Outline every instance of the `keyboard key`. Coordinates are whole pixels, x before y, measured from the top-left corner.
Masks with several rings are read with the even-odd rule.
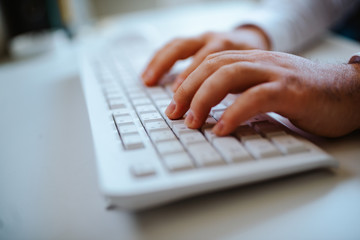
[[[123,94],[122,94],[118,92],[114,93],[111,93],[105,94],[107,99],[109,100],[112,99],[121,99],[123,98]]]
[[[158,100],[155,101],[155,105],[159,108],[166,107],[170,104],[171,100],[170,98],[166,99],[162,99]]]
[[[184,152],[180,152],[178,153],[170,154],[165,156],[163,160],[165,165],[168,170],[173,171],[179,171],[192,169],[194,168],[194,164],[188,154]]]
[[[218,121],[219,121],[224,112],[225,111],[217,111],[212,115],[214,118],[215,119]]]
[[[172,153],[183,152],[184,150],[183,146],[176,140],[171,140],[173,141],[160,142],[157,144],[156,145],[156,146],[158,150],[161,155],[164,155]]]
[[[281,155],[281,153],[269,140],[262,138],[258,138],[260,139],[252,139],[245,141],[245,146],[248,151],[257,159],[272,157]]]
[[[218,137],[215,133],[213,133],[212,129],[208,128],[206,129],[203,130],[203,131],[206,138],[209,142],[212,142],[215,138],[219,138]]]
[[[165,93],[165,91],[162,87],[158,86],[154,86],[156,87],[150,87],[146,88],[147,92],[151,95],[154,94]]]
[[[308,150],[305,145],[301,141],[290,135],[283,135],[279,136],[276,136],[271,138],[272,141],[280,150],[282,152],[285,154],[289,154],[294,153],[303,152]]]
[[[157,112],[152,112],[150,113],[145,113],[140,115],[140,117],[143,123],[144,122],[148,122],[161,120],[163,119],[161,115]]]
[[[164,118],[166,121],[170,126],[171,127],[172,127],[173,129],[174,125],[179,124],[184,124],[185,120],[184,118],[174,120],[170,119],[165,115],[167,114],[162,115],[164,116]]]
[[[174,134],[171,130],[167,129],[165,130],[163,130],[150,132],[150,136],[151,140],[155,142],[155,143],[163,141],[172,140],[176,140],[176,138]]]
[[[150,94],[150,98],[154,100],[155,101],[164,99],[168,99],[166,100],[170,99],[169,95],[165,92],[160,93]]]
[[[210,115],[213,115],[217,112],[224,112],[226,109],[228,107],[221,103],[217,105],[212,108],[210,113],[212,114]]]
[[[130,134],[122,136],[122,140],[125,148],[129,150],[133,149],[137,149],[145,147],[144,146],[144,144],[140,135],[141,134],[136,133],[134,134]]]
[[[187,133],[198,132],[198,130],[188,128],[185,124],[181,123],[177,124],[176,124],[172,126],[172,128],[174,132],[178,137],[183,134]]]
[[[126,104],[124,100],[115,100],[111,99],[110,101],[109,99],[109,108],[112,109],[126,108]]]
[[[198,166],[212,166],[225,164],[225,163],[221,157],[216,151],[208,142],[203,142],[205,143],[194,144],[188,147],[189,152],[195,160]]]
[[[150,105],[142,105],[136,106],[136,110],[138,114],[140,114],[152,112],[157,112],[157,108],[156,110],[155,106],[148,104]]]
[[[149,98],[140,98],[139,99],[135,99],[131,102],[135,105],[134,106],[146,105],[151,104],[151,102]]]
[[[145,128],[148,132],[161,130],[168,129],[169,129],[169,128],[165,121],[163,120],[157,120],[159,121],[149,122],[145,123]]]
[[[137,133],[138,133],[138,129],[135,124],[125,124],[127,125],[122,125],[118,126],[118,129],[121,136],[122,134],[122,136],[126,134]]]
[[[133,121],[132,117],[128,114],[126,115],[124,115],[116,116],[115,119],[116,124],[119,125],[133,123]]]
[[[192,144],[202,142],[206,142],[206,140],[204,136],[199,132],[192,132],[184,134],[183,134],[179,137],[181,142],[186,146],[188,146]]]
[[[262,121],[260,122],[255,122],[253,125],[254,129],[258,132],[260,132],[266,136],[266,137],[270,137],[279,135],[283,135],[286,134],[281,127],[272,123],[268,121]]]
[[[133,163],[131,167],[130,167],[132,174],[136,177],[142,177],[154,175],[156,174],[155,168],[150,163],[146,162],[140,162],[136,163]]]
[[[120,116],[123,115],[129,115],[130,113],[131,112],[127,109],[125,108],[123,109],[117,109],[113,111],[112,112],[114,117]]]
[[[222,104],[223,104],[228,107],[228,106],[232,105],[234,101],[235,101],[238,96],[235,94],[229,94],[222,100]]]
[[[214,139],[213,144],[214,146],[227,162],[231,163],[232,162],[238,162],[245,161],[253,159],[252,158],[246,150],[240,143],[236,138],[232,137],[228,136],[230,137],[221,137]]]
[[[132,92],[134,93],[129,93],[129,98],[134,100],[135,99],[143,98],[147,98],[147,95],[145,93],[141,92]]]
[[[243,142],[250,139],[257,139],[262,137],[254,130],[254,129],[247,125],[242,125],[237,128],[235,132],[236,137]]]
[[[213,117],[209,116],[206,120],[203,126],[202,125],[202,129],[211,128],[216,125],[217,122]]]

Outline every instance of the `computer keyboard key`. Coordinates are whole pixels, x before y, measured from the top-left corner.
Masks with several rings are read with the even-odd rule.
[[[195,167],[194,164],[189,156],[186,152],[177,152],[179,153],[170,154],[163,157],[164,164],[168,170],[173,172],[176,171],[180,171],[192,169]]]
[[[236,138],[229,136],[227,137],[221,137],[214,139],[213,144],[214,146],[227,162],[231,163],[232,162],[238,162],[245,161],[253,159],[252,158],[246,150],[240,143]]]
[[[115,121],[117,125],[121,125],[126,124],[133,123],[133,118],[129,115],[131,114],[126,114],[128,115],[120,115],[115,117]]]
[[[154,94],[158,94],[165,93],[165,90],[163,88],[159,86],[154,86],[156,87],[150,87],[146,88],[147,92],[151,95]]]
[[[224,112],[225,111],[215,111],[217,112],[213,112],[215,113],[211,115],[215,118],[213,119],[216,119],[218,121],[219,121]]]
[[[150,137],[152,141],[156,143],[164,141],[172,140],[176,140],[176,138],[174,134],[171,130],[167,129],[163,130],[150,132]]]
[[[130,134],[122,136],[121,136],[125,149],[131,150],[134,149],[144,148],[144,144],[140,135],[141,134],[135,133],[134,134]]]
[[[223,104],[221,103],[217,105],[212,108],[210,112],[211,114],[212,115],[213,115],[217,112],[221,112],[223,113],[226,109],[228,107]]]
[[[164,93],[159,93],[149,94],[151,99],[155,101],[160,100],[166,99],[166,100],[170,99],[169,95],[167,93],[163,92]]]
[[[237,128],[235,131],[235,136],[240,140],[243,142],[250,139],[257,139],[262,138],[254,129],[247,125],[243,125],[238,127]]]
[[[199,132],[195,131],[197,132],[192,132],[183,134],[179,137],[181,142],[186,146],[190,146],[192,144],[197,143],[206,142],[206,140],[204,136]]]
[[[219,154],[208,142],[203,142],[205,143],[194,144],[188,147],[189,152],[195,160],[198,166],[212,166],[221,165],[225,164],[225,163],[222,158]]]
[[[218,138],[218,136],[213,132],[211,128],[205,128],[207,129],[203,129],[203,132],[206,138],[209,142],[211,142],[216,138]]]
[[[123,94],[117,92],[115,93],[111,93],[105,94],[107,99],[109,100],[112,99],[121,99],[123,98]]]
[[[211,128],[215,126],[217,122],[213,117],[209,116],[206,120],[202,127],[202,129]]]
[[[136,106],[136,112],[139,114],[154,112],[157,112],[157,108],[156,110],[155,106],[148,104],[150,105],[142,105]]]
[[[279,126],[268,121],[262,121],[258,122],[255,122],[253,125],[254,129],[258,132],[260,132],[268,138],[273,136],[282,135],[286,134],[284,130],[280,127]]]
[[[134,93],[129,93],[129,98],[134,100],[135,99],[147,98],[147,95],[145,93],[141,92],[132,92]]]
[[[163,120],[157,120],[159,121],[149,122],[145,123],[145,128],[148,132],[161,130],[168,129],[169,129],[169,128],[165,121]]]
[[[166,106],[166,107],[170,104],[171,100],[171,98],[167,98],[169,99],[163,99],[157,100],[155,101],[155,105],[159,108],[161,108]]]
[[[180,137],[180,135],[187,133],[198,132],[198,130],[188,128],[185,124],[181,123],[177,124],[176,124],[172,126],[172,128],[175,134],[179,137]]]
[[[133,175],[133,176],[138,177],[144,177],[154,175],[156,174],[156,171],[154,167],[150,163],[146,162],[137,162],[139,163],[134,163],[130,168]]]
[[[233,104],[237,97],[237,95],[235,94],[229,94],[222,100],[222,104],[223,104],[228,107]]]
[[[184,150],[183,146],[176,140],[172,140],[170,141],[160,142],[156,144],[156,146],[160,154],[163,155],[180,152],[183,152]]]
[[[290,135],[279,135],[281,136],[276,136],[271,138],[271,140],[280,150],[282,152],[285,154],[288,154],[301,152],[308,151],[308,150],[305,145],[301,141]]]
[[[152,112],[150,113],[145,113],[140,115],[140,120],[141,118],[142,122],[148,122],[161,120],[163,119],[161,115],[157,112]]]
[[[108,103],[109,103],[109,108],[112,109],[126,108],[127,106],[126,107],[126,102],[122,100],[116,100],[111,99]]]
[[[165,120],[169,125],[172,129],[174,125],[179,124],[184,124],[185,120],[185,118],[177,119],[174,120],[167,117],[167,114],[166,116],[165,111],[161,112],[162,115]]]
[[[122,134],[122,136],[126,134],[138,133],[138,127],[135,126],[137,125],[130,123],[132,124],[127,124],[118,126],[118,129],[121,136]]]
[[[245,141],[245,146],[248,151],[257,159],[272,157],[279,156],[281,155],[281,153],[269,140],[262,138],[258,138],[260,139],[252,139]]]
[[[151,102],[149,98],[141,98],[137,99],[134,99],[132,102],[134,106],[146,105],[151,104]]]
[[[112,112],[113,116],[115,117],[123,115],[129,115],[130,113],[129,109],[123,108],[125,109],[117,109],[113,111]]]

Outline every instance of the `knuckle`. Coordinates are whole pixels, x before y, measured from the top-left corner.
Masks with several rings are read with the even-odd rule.
[[[206,39],[213,38],[216,34],[216,33],[212,31],[208,31],[204,33],[203,32],[202,37]]]
[[[216,69],[218,62],[215,56],[214,58],[212,55],[213,54],[209,55],[205,58],[204,63],[205,69],[208,71],[212,71]]]
[[[236,74],[237,69],[231,64],[227,65],[225,65],[221,67],[220,68],[218,71],[220,75],[226,78],[228,78]]]

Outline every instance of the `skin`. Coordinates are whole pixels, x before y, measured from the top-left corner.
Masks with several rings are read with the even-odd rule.
[[[219,135],[226,135],[231,133],[239,124],[260,113],[275,112],[287,118],[300,128],[313,134],[330,137],[342,136],[360,127],[360,64],[327,64],[317,63],[301,57],[289,54],[262,50],[246,50],[255,48],[269,49],[270,45],[266,36],[259,29],[251,28],[238,29],[231,33],[212,33],[189,39],[178,39],[170,43],[156,53],[143,75],[144,82],[148,85],[155,85],[163,74],[167,72],[177,60],[193,56],[193,64],[176,78],[174,86],[175,92],[172,103],[168,106],[166,113],[170,119],[180,118],[190,109],[185,121],[189,128],[199,128],[204,123],[212,107],[216,105],[229,93],[241,93],[234,103],[226,110],[212,131]]]

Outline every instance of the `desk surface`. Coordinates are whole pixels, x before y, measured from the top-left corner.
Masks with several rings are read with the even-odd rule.
[[[360,136],[359,132],[334,140],[318,139],[317,143],[340,161],[340,168],[335,172],[320,170],[196,197],[138,213],[133,213],[120,210],[105,210],[106,204],[98,189],[93,148],[86,108],[81,89],[73,46],[64,44],[61,48],[39,56],[0,65],[0,130],[0,239],[46,239],[180,239],[269,239],[319,239],[360,239]],[[155,26],[160,31],[171,29],[164,38],[174,36],[176,27],[195,19],[196,13],[201,9],[200,27],[176,31],[180,34],[200,32],[212,26],[216,31],[228,27],[224,24],[204,25],[208,21],[226,16],[230,23],[250,6],[238,3],[226,3],[167,10],[148,12],[124,16],[111,21],[129,27],[130,23],[138,24],[147,18],[147,26]],[[328,36],[303,54],[308,57],[322,61],[331,61],[345,62],[352,53],[359,51],[360,46],[352,42],[332,36]]]

